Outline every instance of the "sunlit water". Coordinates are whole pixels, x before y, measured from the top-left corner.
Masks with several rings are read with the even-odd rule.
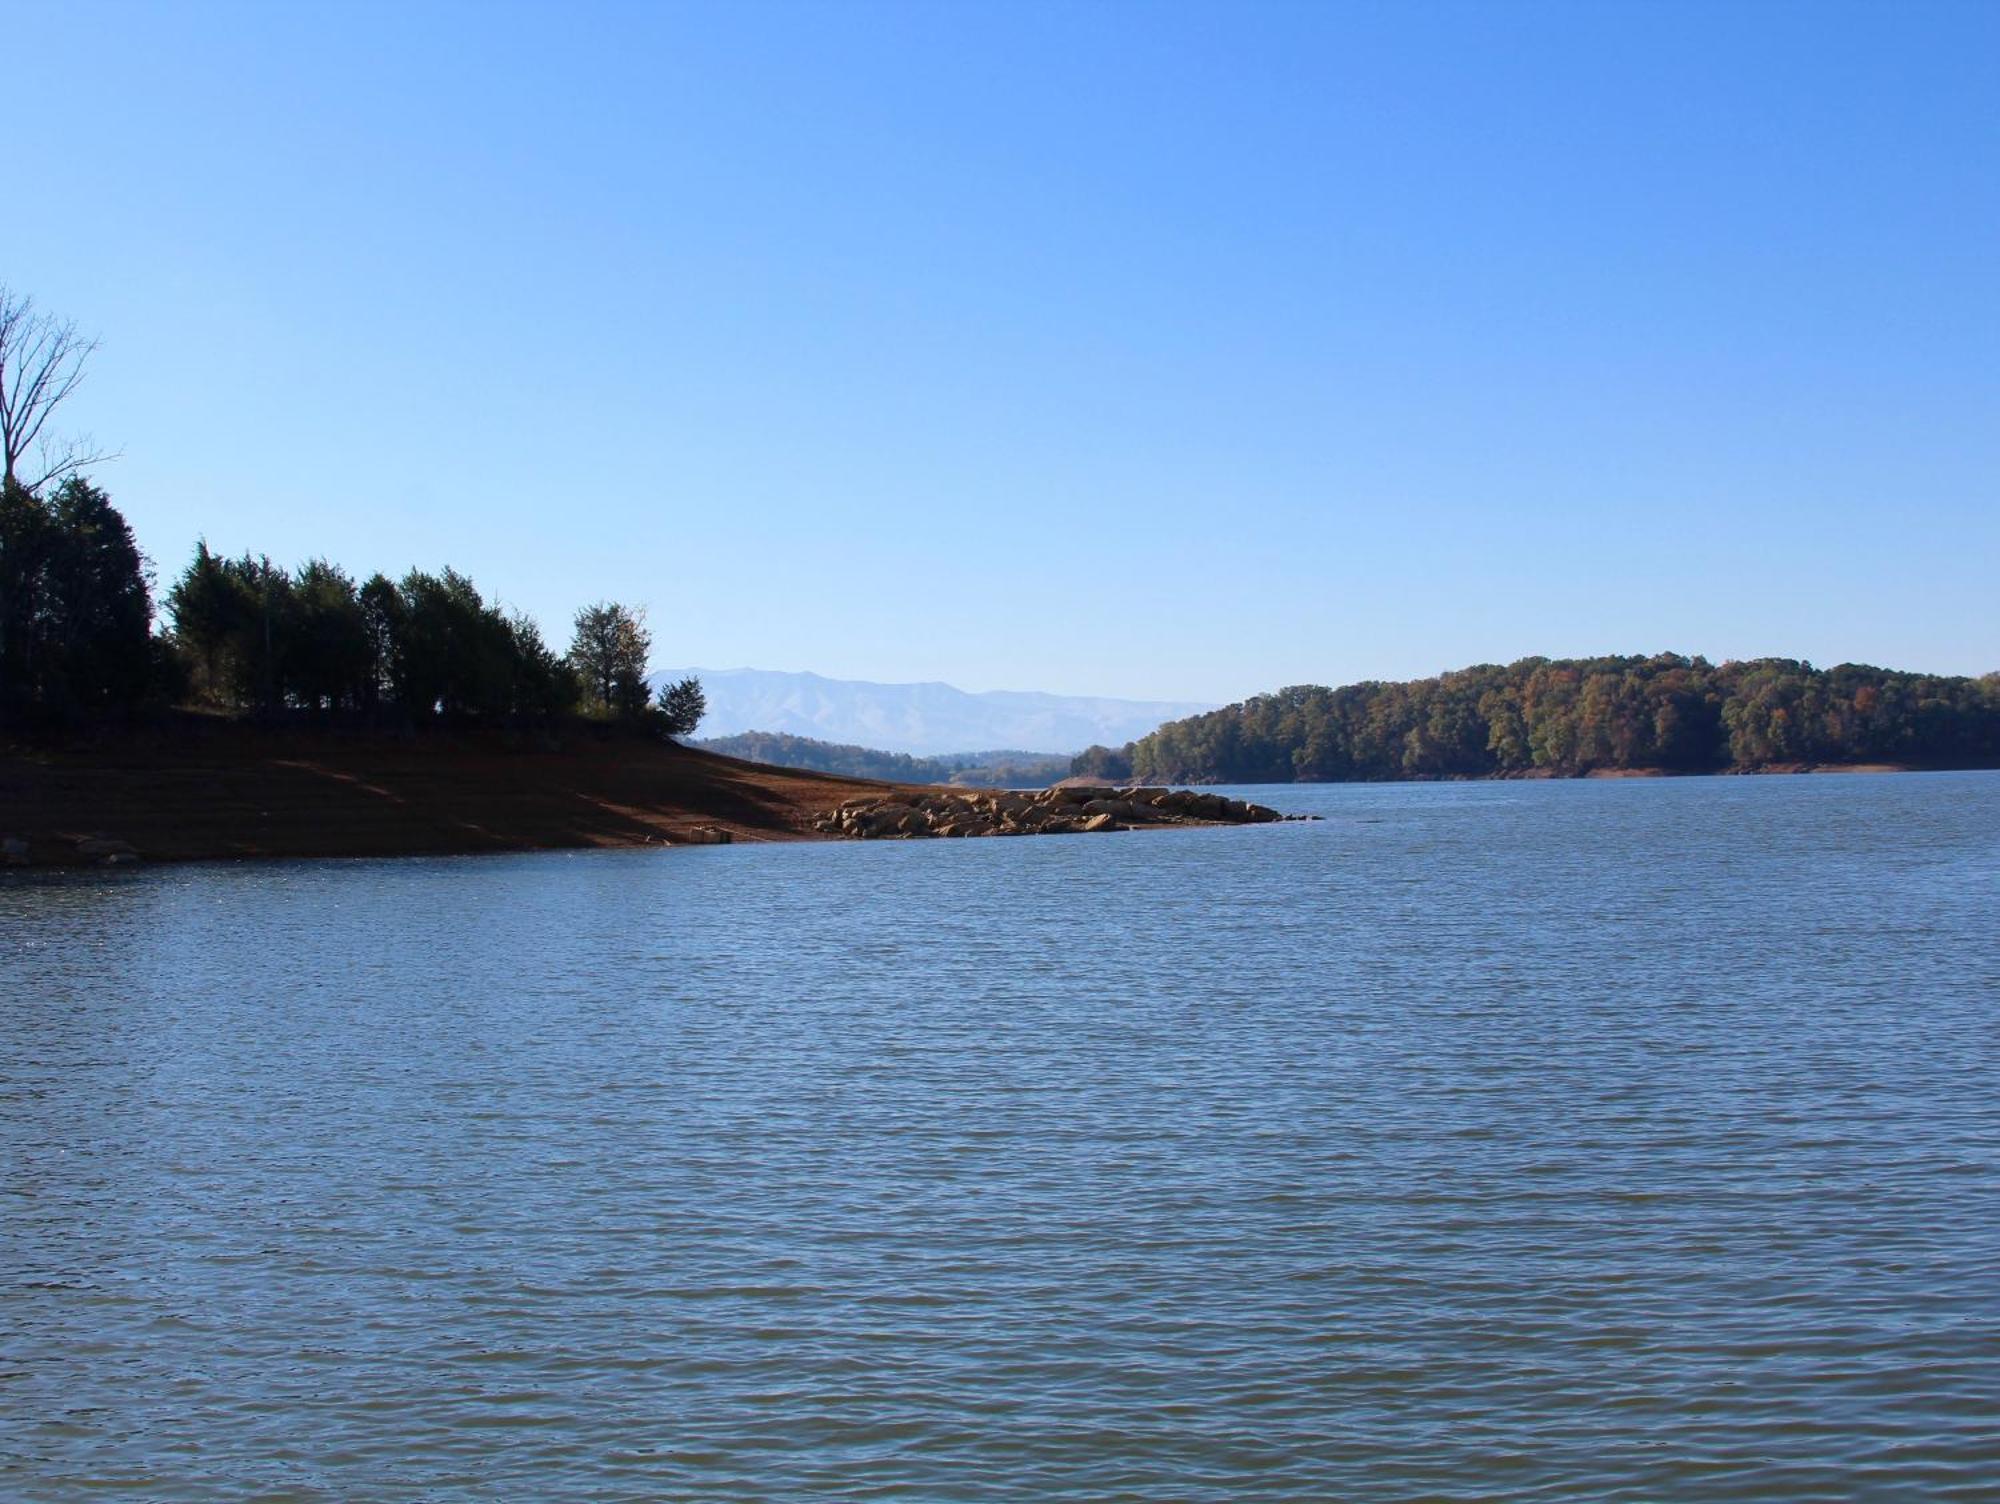
[[[1023,840],[745,847],[455,860],[234,865],[9,879],[0,903],[0,1497],[266,1499],[1994,1500],[2000,1489],[2000,774],[1256,790],[1324,824]]]

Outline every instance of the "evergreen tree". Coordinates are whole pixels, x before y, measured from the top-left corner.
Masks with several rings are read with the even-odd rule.
[[[663,718],[664,729],[669,736],[684,737],[694,733],[706,712],[705,693],[696,677],[688,677],[674,683],[663,684],[658,692],[657,707]]]
[[[152,604],[145,563],[126,521],[102,490],[73,474],[44,497],[15,482],[0,480],[0,714],[12,719],[44,720],[129,711],[144,702],[160,684],[160,661],[150,634]]]

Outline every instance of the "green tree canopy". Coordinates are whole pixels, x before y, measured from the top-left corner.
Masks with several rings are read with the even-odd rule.
[[[582,684],[586,707],[605,715],[632,717],[645,712],[648,700],[644,679],[651,646],[643,611],[608,601],[581,608],[574,619],[574,636],[567,656]]]
[[[0,481],[0,713],[11,719],[58,719],[132,709],[162,685],[162,665],[151,638],[152,604],[145,563],[127,523],[102,490],[73,474],[45,497],[13,481]]]
[[[667,735],[675,737],[692,736],[706,712],[706,697],[698,679],[688,677],[675,682],[662,684],[658,692],[657,707],[661,715],[663,729]]]
[[[1265,782],[1583,774],[1627,770],[1713,772],[1798,764],[1904,763],[1927,766],[2000,766],[2000,679],[1932,676],[1849,664],[1823,671],[1805,662],[1772,659],[1712,664],[1699,657],[1663,655],[1566,660],[1528,658],[1506,666],[1483,665],[1409,683],[1297,686],[1162,726],[1130,747],[1130,775],[1146,782]]]
[[[392,713],[415,723],[435,718],[547,720],[574,709],[580,688],[568,663],[549,649],[533,621],[487,602],[470,579],[449,567],[436,574],[413,569],[398,583],[378,573],[359,586],[339,567],[317,559],[289,573],[262,557],[219,558],[203,542],[166,599],[177,639],[192,659],[196,687],[216,705],[271,713],[298,711]]]

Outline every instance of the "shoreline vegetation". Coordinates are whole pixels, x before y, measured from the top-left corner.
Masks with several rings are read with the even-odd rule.
[[[1929,675],[1848,664],[1821,670],[1804,661],[1773,659],[1723,662],[1668,653],[1647,656],[1522,660],[1506,665],[1481,665],[1418,681],[1296,686],[1168,724],[1122,748],[1092,747],[1074,759],[1076,777],[1153,783],[1226,784],[1632,776],[1800,771],[1807,768],[1958,769],[2000,767],[2000,672],[1978,678]]]
[[[1045,791],[995,791],[875,781],[756,763],[602,726],[576,725],[563,732],[440,727],[422,735],[326,724],[269,725],[215,714],[181,714],[112,734],[0,746],[0,862],[16,868],[210,860],[464,855],[685,845],[1022,834],[1272,822],[1277,812],[1208,793],[1068,781]],[[1894,764],[1770,764],[1760,774],[1918,771]],[[1594,771],[1589,778],[1700,777],[1669,768]]]
[[[648,691],[645,613],[607,600],[578,610],[565,654],[453,570],[355,579],[323,559],[287,571],[261,556],[219,557],[203,545],[165,594],[167,625],[156,631],[150,580],[129,528],[103,491],[72,475],[45,496],[6,480],[0,519],[0,865],[37,866],[218,858],[417,855],[747,841],[1059,833],[1276,819],[1260,807],[1163,793],[1186,784],[1582,777],[2000,766],[2000,676],[1946,678],[1847,665],[1825,671],[1785,659],[1714,665],[1698,658],[1531,659],[1408,683],[1295,688],[1168,724],[1122,749],[1093,748],[1063,764],[916,759],[765,735],[725,743],[766,756],[832,763],[832,768],[779,767],[680,744],[702,720],[705,695],[692,677]],[[1042,797],[976,795],[939,777],[1054,782]]]
[[[322,558],[288,570],[259,555],[219,556],[203,540],[164,596],[168,626],[156,632],[151,574],[126,521],[104,492],[74,473],[46,490],[18,482],[10,466],[0,480],[0,865],[42,866],[257,857],[382,856],[929,834],[1048,834],[1276,820],[1275,812],[1209,797],[1162,804],[1149,791],[1065,790],[1026,810],[1005,794],[980,800],[931,785],[922,775],[1059,778],[1068,762],[1057,756],[1020,770],[1003,755],[954,765],[888,757],[881,770],[920,776],[882,781],[748,762],[681,745],[704,717],[706,695],[693,677],[647,687],[651,641],[643,611],[605,600],[577,611],[569,651],[555,653],[532,618],[505,610],[454,569],[356,578]],[[842,815],[859,803],[909,816],[894,833]],[[865,749],[825,748],[837,762]]]
[[[1846,768],[1956,768],[2000,766],[2000,673],[1974,679],[1772,659],[1720,663],[1674,654],[1488,664],[1413,682],[1294,687],[1166,724],[1121,748],[1093,747],[1071,759],[1009,751],[927,759],[753,731],[708,750],[687,746],[706,710],[696,678],[647,686],[652,641],[643,610],[606,600],[578,609],[566,652],[451,568],[358,578],[324,558],[286,569],[264,555],[219,556],[203,539],[156,604],[152,572],[125,518],[85,472],[101,457],[87,444],[56,444],[26,469],[29,446],[79,379],[94,342],[0,287],[0,387],[13,394],[0,446],[0,864],[23,865],[264,856],[389,855],[771,840],[1053,833],[1275,820],[1275,812],[1168,786],[1417,779],[1601,777]],[[1049,787],[1038,795],[969,792],[966,786]]]
[[[219,557],[203,545],[165,594],[167,624],[156,631],[149,571],[125,521],[102,490],[73,474],[45,494],[0,479],[0,865],[31,866],[246,857],[385,856],[747,841],[1088,832],[1277,819],[1261,807],[1164,791],[1189,784],[1579,777],[2000,766],[2000,676],[1945,678],[1848,665],[1825,671],[1784,659],[1714,665],[1698,658],[1531,659],[1408,683],[1295,688],[1165,725],[1122,749],[1091,748],[1068,763],[1043,758],[1031,770],[1004,754],[959,764],[753,734],[725,745],[834,766],[783,767],[683,745],[705,713],[696,679],[646,687],[651,638],[642,612],[607,600],[578,610],[565,654],[452,569],[356,580],[323,559],[287,571],[261,556]],[[975,794],[938,776],[1056,783],[1042,796]]]
[[[1773,659],[1720,663],[1673,654],[1488,664],[1411,682],[1295,687],[1164,725],[1131,743],[1062,757],[1006,752],[922,759],[756,731],[726,740],[718,751],[685,746],[706,713],[696,678],[647,686],[652,641],[643,610],[604,600],[576,611],[567,652],[452,568],[357,578],[323,558],[287,570],[264,555],[219,556],[203,539],[156,609],[152,571],[124,517],[86,472],[105,455],[50,435],[46,423],[77,385],[96,342],[0,286],[0,862],[9,865],[219,857],[423,854],[693,842],[1105,830],[1276,819],[1274,812],[1209,795],[1168,794],[1168,785],[1560,777],[2000,766],[2000,673],[1973,679]],[[1043,795],[972,794],[959,785],[1046,785]]]

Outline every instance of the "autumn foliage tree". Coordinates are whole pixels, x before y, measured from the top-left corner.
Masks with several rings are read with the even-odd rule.
[[[1823,669],[1795,660],[1768,659],[1713,664],[1699,657],[1663,655],[1560,660],[1531,657],[1509,665],[1483,665],[1417,681],[1293,687],[1161,727],[1129,748],[1131,776],[1143,781],[1266,782],[1584,774],[1639,769],[1685,772],[1747,770],[1798,763],[1898,763],[1938,766],[2000,766],[2000,679],[1935,676],[1854,665]],[[1100,748],[1079,758],[1076,771],[1098,773],[1105,759]]]

